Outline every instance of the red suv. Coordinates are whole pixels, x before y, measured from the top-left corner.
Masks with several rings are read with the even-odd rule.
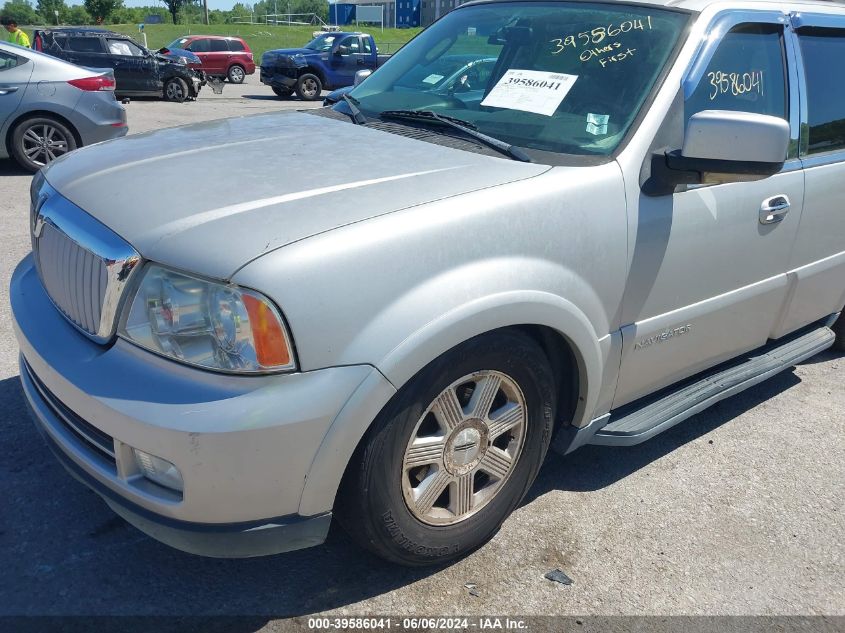
[[[246,75],[254,73],[256,68],[253,57],[249,47],[244,40],[238,37],[230,37],[207,35],[188,35],[176,39],[167,46],[168,49],[179,48],[191,51],[201,59],[201,65],[189,64],[191,68],[205,71],[207,75],[224,77],[233,83],[242,83]]]

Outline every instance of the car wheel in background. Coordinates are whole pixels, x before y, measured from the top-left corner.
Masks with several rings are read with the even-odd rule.
[[[12,131],[11,140],[11,152],[16,161],[25,169],[34,172],[55,159],[77,148],[76,140],[70,129],[64,124],[55,119],[48,117],[35,117],[24,120],[17,124]]]
[[[229,68],[227,76],[228,76],[228,80],[232,83],[239,84],[244,82],[245,76],[245,72],[244,68],[239,65],[234,65]]]
[[[291,96],[292,92],[286,89],[273,86],[272,89],[276,96],[283,98],[287,98]]]
[[[300,76],[297,82],[296,89],[296,93],[302,100],[309,101],[313,101],[319,99],[323,88],[320,78],[313,74],[307,73]]]
[[[338,493],[335,511],[341,523],[359,544],[388,560],[405,565],[418,566],[442,563],[470,552],[492,538],[529,489],[545,457],[553,427],[555,400],[551,367],[541,347],[529,336],[511,330],[474,337],[432,362],[403,387],[379,415],[353,457]]]
[[[167,81],[164,86],[164,98],[168,101],[182,103],[188,96],[188,87],[186,82],[182,79],[178,77],[174,77]]]

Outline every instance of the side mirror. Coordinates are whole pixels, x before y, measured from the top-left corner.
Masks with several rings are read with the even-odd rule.
[[[361,83],[368,77],[372,74],[372,69],[362,69],[355,73],[353,82],[353,86],[357,86]]]
[[[665,153],[665,166],[664,175],[669,184],[708,184],[757,180],[773,175],[781,170],[786,159],[790,138],[790,129],[787,121],[777,117],[752,113],[716,110],[705,110],[691,116],[687,123],[682,150]]]
[[[340,56],[349,54],[350,50],[348,46],[340,45],[335,49],[334,54],[336,56]]]

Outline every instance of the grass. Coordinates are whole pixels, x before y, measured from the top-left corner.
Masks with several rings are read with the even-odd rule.
[[[260,62],[261,56],[265,51],[278,48],[288,48],[301,47],[312,39],[312,34],[319,27],[311,26],[304,26],[232,24],[210,25],[193,24],[187,25],[146,25],[145,29],[149,49],[158,49],[181,36],[191,34],[207,34],[242,37],[248,44],[254,55],[256,62]],[[422,29],[385,29],[384,33],[378,27],[371,29],[359,29],[373,35],[375,39],[380,53],[393,53],[418,33]],[[143,35],[139,33],[137,24],[130,25],[108,25],[103,27],[132,36],[138,42],[143,43]],[[354,24],[347,30],[355,30]]]

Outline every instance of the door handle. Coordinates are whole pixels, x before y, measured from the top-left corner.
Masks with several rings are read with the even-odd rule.
[[[10,94],[15,92],[20,88],[16,86],[2,86],[4,87],[0,87],[0,96]]]
[[[784,195],[777,195],[763,201],[759,214],[759,219],[760,223],[766,225],[781,222],[789,211],[790,207],[790,202],[788,196]]]

